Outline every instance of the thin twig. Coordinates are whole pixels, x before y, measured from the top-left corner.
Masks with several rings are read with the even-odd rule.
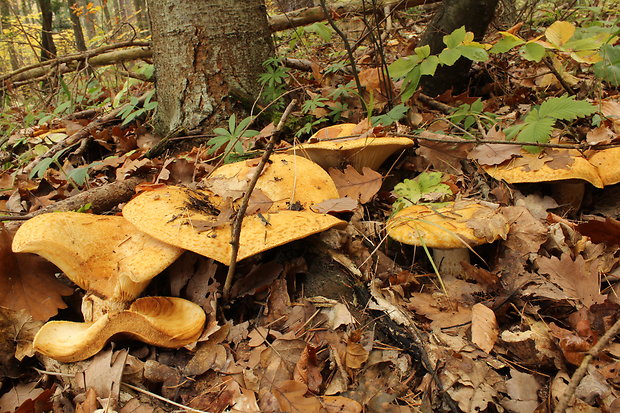
[[[559,402],[554,409],[554,413],[564,413],[568,406],[570,400],[574,394],[576,389],[586,374],[588,366],[592,360],[613,338],[616,335],[620,332],[620,317],[614,324],[587,353],[580,365],[574,373],[568,386]]]
[[[228,300],[236,267],[236,263],[240,244],[240,239],[242,223],[249,203],[249,199],[260,176],[269,158],[280,138],[280,134],[286,120],[297,102],[294,98],[286,108],[268,143],[257,167],[250,181],[246,190],[240,206],[232,225],[231,232],[231,255],[230,264],[223,289],[223,299]]]
[[[340,29],[335,23],[332,17],[329,9],[327,8],[325,0],[320,0],[321,6],[325,14],[326,19],[330,25],[334,30],[341,38],[348,55],[359,96],[363,106],[365,106],[365,103],[363,99],[364,94],[364,90],[359,79],[354,56],[350,45],[347,37]]]

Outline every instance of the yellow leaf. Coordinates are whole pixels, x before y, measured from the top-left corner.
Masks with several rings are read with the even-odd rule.
[[[548,41],[553,44],[560,46],[565,44],[573,35],[575,31],[575,27],[572,23],[564,21],[556,21],[550,26],[545,30],[545,35]]]

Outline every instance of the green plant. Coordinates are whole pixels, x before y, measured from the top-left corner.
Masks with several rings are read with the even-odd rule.
[[[389,66],[389,72],[391,77],[396,80],[403,79],[401,98],[402,102],[408,101],[417,89],[421,77],[425,75],[434,75],[438,65],[452,66],[460,57],[464,57],[474,61],[484,61],[488,59],[488,54],[483,44],[473,41],[474,34],[466,31],[464,27],[462,27],[443,37],[443,41],[446,46],[437,56],[430,53],[430,46],[426,45],[414,49],[414,55],[409,56],[398,59]]]
[[[224,162],[228,163],[232,161],[236,155],[243,155],[245,152],[242,139],[245,138],[250,138],[259,134],[259,131],[247,129],[248,127],[255,117],[251,116],[247,117],[238,124],[236,122],[236,117],[234,113],[229,119],[228,126],[228,130],[223,128],[215,128],[213,131],[216,136],[210,139],[206,144],[210,147],[207,154],[214,154],[224,146]]]
[[[467,130],[475,124],[479,122],[485,126],[490,127],[496,124],[496,115],[490,112],[484,112],[483,110],[484,106],[480,98],[471,104],[463,104],[456,108],[448,117],[454,124],[462,124],[464,129]]]
[[[147,95],[144,102],[140,108],[139,99],[136,97],[131,97],[128,103],[119,113],[119,115],[123,121],[121,125],[122,126],[126,125],[132,121],[136,118],[146,113],[151,112],[157,108],[157,101],[150,101],[154,95],[155,90],[151,90]]]
[[[558,98],[550,98],[544,102],[539,106],[533,107],[525,117],[523,122],[504,129],[507,139],[522,142],[533,142],[542,143],[549,142],[551,132],[556,122],[559,120],[571,121],[583,117],[588,116],[596,112],[597,108],[593,105],[585,101],[580,101],[576,100],[572,97],[563,96]],[[524,149],[532,153],[536,153],[542,151],[541,147],[524,146]]]
[[[451,187],[441,182],[444,178],[442,172],[424,172],[413,179],[406,179],[394,187],[394,192],[398,197],[392,207],[392,213],[394,214],[406,207],[419,204],[432,204],[438,207],[442,206],[441,201],[445,198],[453,195]]]
[[[391,110],[384,114],[371,117],[371,121],[372,125],[378,125],[389,126],[397,122],[403,118],[407,114],[409,107],[403,104],[395,105]]]

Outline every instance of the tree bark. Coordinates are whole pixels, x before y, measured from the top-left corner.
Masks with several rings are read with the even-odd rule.
[[[76,0],[67,0],[67,3],[69,10],[70,19],[72,24],[75,40],[77,50],[81,52],[86,50],[86,45],[82,28],[79,17],[75,12]]]
[[[9,56],[10,65],[12,70],[19,69],[20,65],[17,52],[10,37],[12,37],[11,28],[11,9],[8,0],[0,0],[0,33],[2,33],[6,30],[8,35],[5,39]]]
[[[429,45],[431,49],[431,54],[439,54],[444,48],[443,37],[464,25],[467,31],[474,32],[474,40],[479,41],[483,38],[488,26],[493,19],[498,0],[443,0],[442,4],[427,27],[421,38],[420,45]],[[472,61],[461,57],[453,66],[439,66],[434,76],[422,78],[421,85],[424,92],[431,96],[435,96],[451,88],[457,91],[462,91],[467,88]]]
[[[262,62],[274,54],[273,46],[263,0],[241,0],[233,2],[226,0],[150,0],[149,9],[151,24],[154,62],[157,80],[158,108],[157,131],[164,135],[178,128],[191,129],[218,124],[231,112],[236,102],[230,95],[257,97],[260,93],[259,74],[263,72]]]
[[[96,31],[92,13],[88,13],[88,8],[89,0],[80,0],[80,5],[83,9],[83,13],[82,17],[84,25],[88,39],[91,39],[96,36]]]
[[[53,40],[52,33],[53,17],[50,0],[37,0],[42,14],[42,18],[41,23],[42,27],[41,32],[41,61],[49,60],[55,58],[57,53],[55,45]]]
[[[111,26],[111,17],[109,8],[108,4],[108,0],[100,0],[100,5],[103,11],[102,22],[102,26],[106,29],[104,30],[109,30]]]

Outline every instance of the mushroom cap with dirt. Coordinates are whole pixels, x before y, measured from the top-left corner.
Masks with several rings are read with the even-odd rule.
[[[111,306],[121,309],[129,302],[138,297],[151,280],[179,257],[184,250],[162,242],[137,229],[122,216],[102,216],[73,212],[55,212],[37,216],[25,222],[15,234],[12,246],[14,252],[25,252],[38,254],[53,263],[65,273],[73,282],[87,291],[109,302]]]
[[[105,314],[94,322],[51,321],[45,324],[35,335],[33,344],[35,351],[62,362],[73,362],[86,359],[98,353],[112,337],[121,336],[136,339],[145,343],[165,348],[179,348],[195,342],[202,332],[206,318],[205,314],[201,307],[187,300],[173,297],[144,297],[134,301],[127,310]]]
[[[521,158],[513,159],[498,165],[482,165],[485,172],[495,179],[504,181],[511,184],[516,183],[555,183],[551,187],[554,196],[559,204],[567,206],[571,210],[575,211],[580,208],[585,189],[585,181],[598,188],[603,188],[604,184],[597,168],[593,165],[576,150],[562,149],[555,151],[560,156],[553,156],[527,153],[523,150]],[[554,164],[554,159],[560,159],[559,165]]]
[[[401,243],[418,246],[425,246],[433,249],[433,259],[441,274],[456,276],[461,274],[463,270],[461,261],[469,262],[469,249],[474,246],[493,242],[500,238],[506,238],[509,228],[508,222],[498,209],[490,204],[486,205],[472,200],[461,200],[436,208],[431,205],[415,205],[402,209],[391,217],[387,223],[387,234],[393,239]]]
[[[210,192],[193,190],[179,187],[167,187],[162,189],[143,193],[128,203],[123,210],[124,216],[139,229],[166,243],[172,244],[218,261],[226,265],[230,265],[231,249],[231,218],[221,221],[217,217],[217,207],[210,202]],[[316,213],[309,210],[298,211],[286,210],[269,210],[269,211],[244,217],[242,224],[239,244],[238,261],[267,250],[326,230],[345,223],[334,216]]]
[[[349,163],[360,172],[366,166],[376,171],[387,158],[396,152],[411,147],[414,143],[412,139],[404,137],[382,137],[366,136],[354,137],[356,124],[340,124],[321,129],[309,139],[320,139],[324,135],[330,139],[296,145],[286,151],[288,153],[306,157],[326,169],[332,167],[339,168],[345,163]]]

